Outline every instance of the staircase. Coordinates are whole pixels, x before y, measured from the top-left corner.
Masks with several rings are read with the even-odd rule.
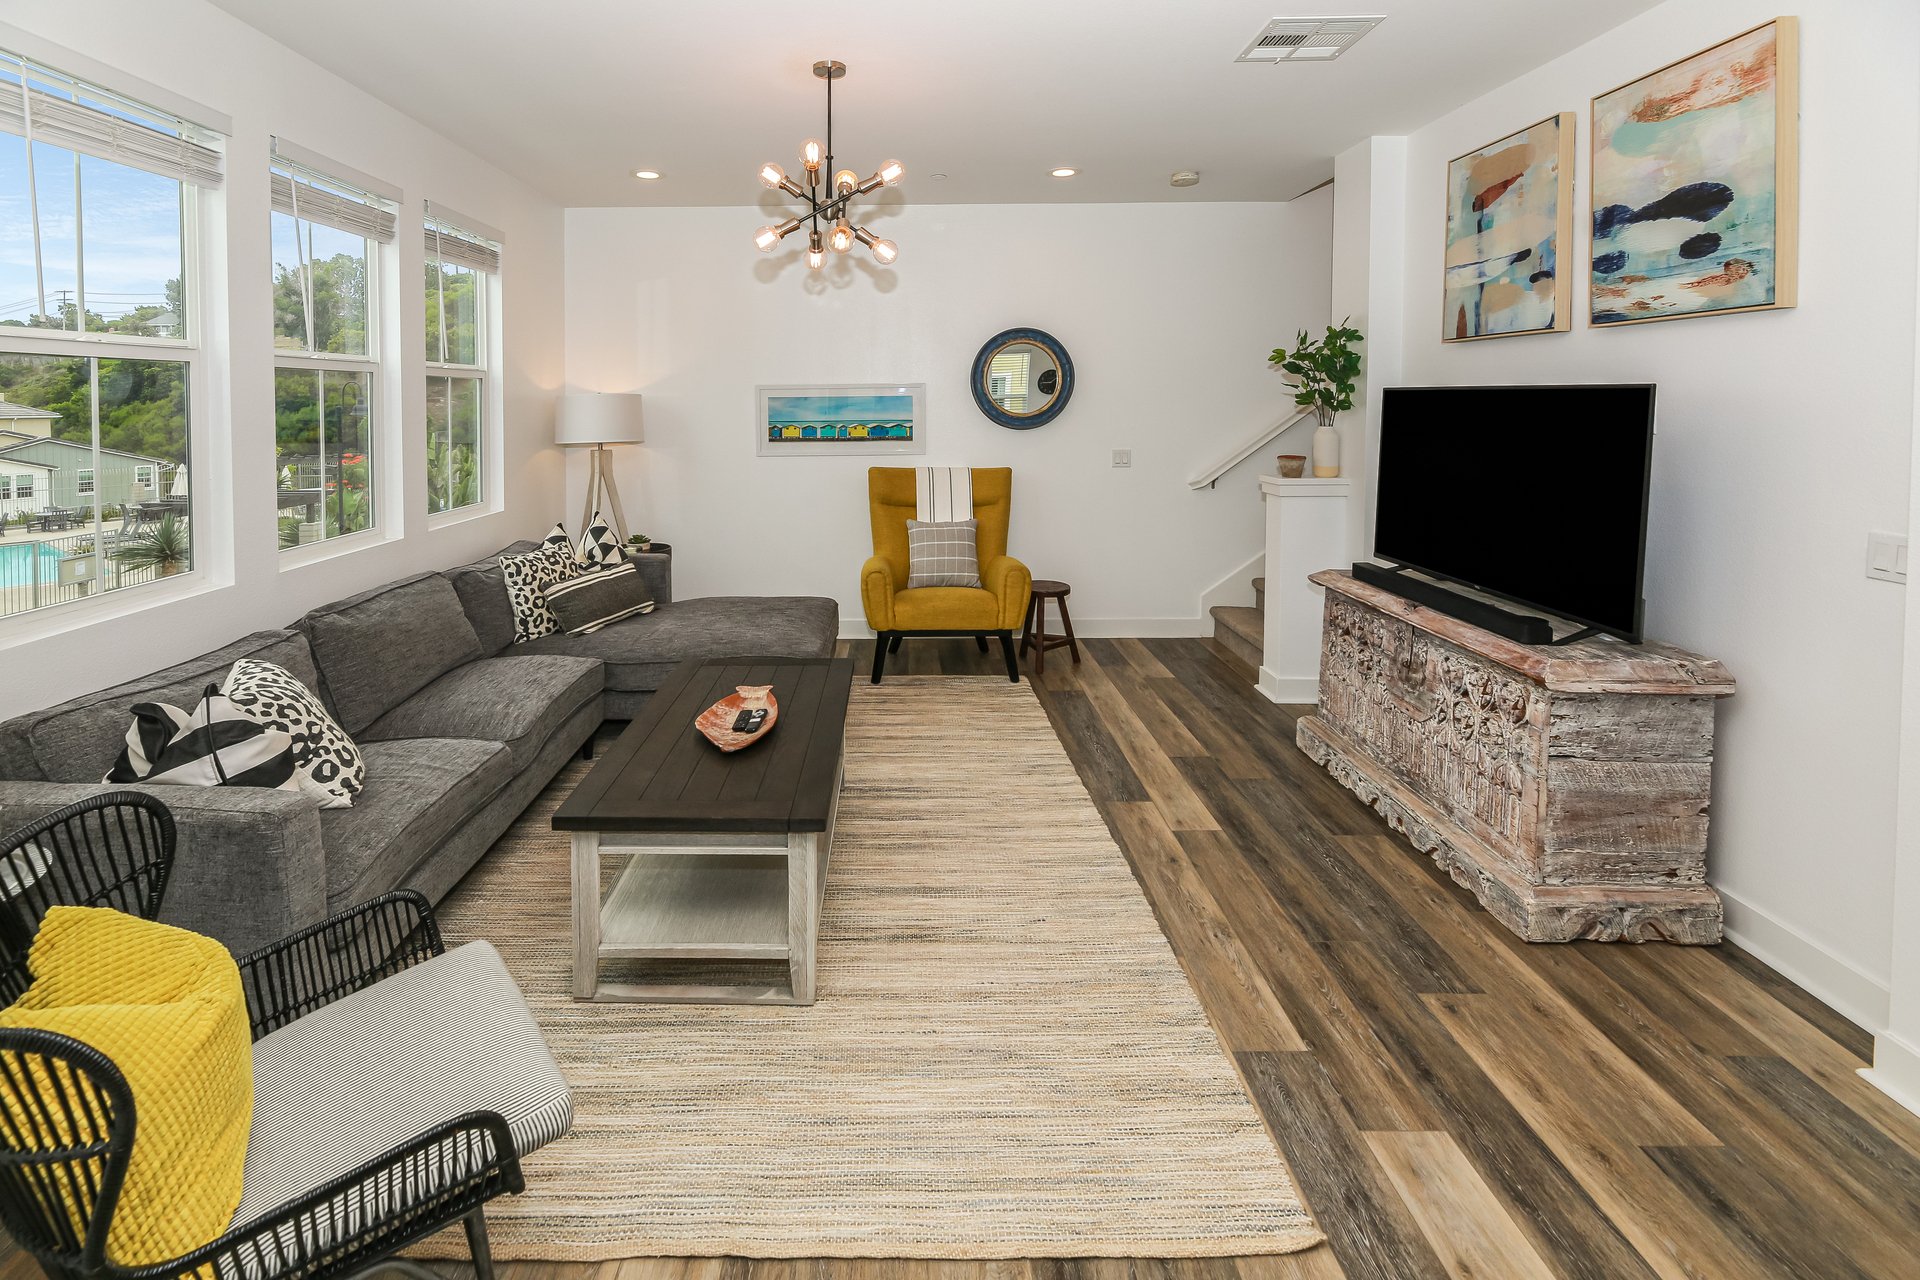
[[[1215,605],[1210,612],[1214,622],[1214,642],[1232,656],[1258,671],[1264,661],[1264,577],[1255,577],[1253,581],[1256,602],[1254,607]]]

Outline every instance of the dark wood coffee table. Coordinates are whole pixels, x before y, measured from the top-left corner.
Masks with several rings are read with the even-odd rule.
[[[610,1001],[813,1004],[818,923],[842,778],[846,716],[854,667],[850,659],[737,658],[687,661],[678,667],[554,815],[553,828],[573,833],[574,998]],[[682,985],[601,982],[598,969],[602,959],[677,959],[787,962],[788,984]],[[693,726],[699,713],[741,685],[772,685],[780,717],[764,739],[730,755],[712,746]],[[629,859],[604,897],[600,893],[602,852]]]

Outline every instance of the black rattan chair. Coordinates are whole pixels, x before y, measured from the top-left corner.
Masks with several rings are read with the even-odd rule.
[[[496,1196],[525,1189],[509,1122],[497,1112],[472,1112],[441,1124],[178,1259],[151,1266],[125,1268],[106,1256],[106,1241],[135,1140],[136,1108],[125,1079],[111,1061],[85,1044],[47,1031],[0,1028],[0,1221],[52,1278],[142,1280],[211,1275],[226,1280],[337,1276],[366,1270],[412,1243],[462,1221],[480,1280],[493,1275],[482,1207]],[[0,994],[10,1003],[28,986],[27,949],[49,907],[62,904],[107,906],[151,919],[158,914],[172,864],[175,826],[164,804],[146,793],[116,791],[67,806],[0,840]],[[239,960],[255,1040],[446,951],[429,903],[418,893],[401,891],[373,900]]]

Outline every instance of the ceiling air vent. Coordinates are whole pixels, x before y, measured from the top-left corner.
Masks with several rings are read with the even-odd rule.
[[[1271,19],[1235,60],[1239,62],[1268,62],[1329,61],[1341,55],[1384,19],[1384,15],[1351,15],[1334,17],[1278,18]]]

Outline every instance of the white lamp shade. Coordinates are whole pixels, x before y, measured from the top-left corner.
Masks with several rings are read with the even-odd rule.
[[[589,446],[643,442],[642,395],[633,393],[566,393],[560,399],[556,412],[555,443],[564,446]]]

